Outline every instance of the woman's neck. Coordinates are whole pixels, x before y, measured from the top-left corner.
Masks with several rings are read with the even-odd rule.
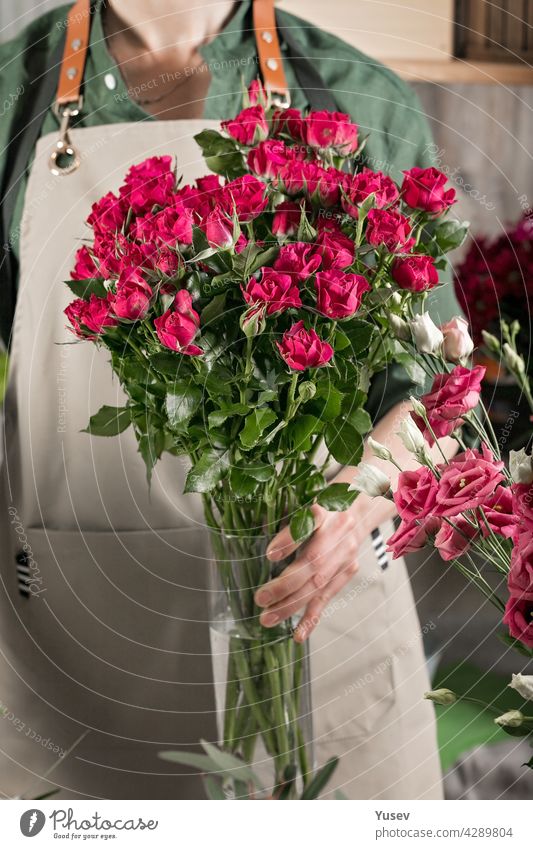
[[[186,44],[193,49],[211,40],[223,27],[232,14],[236,4],[235,0],[107,0],[106,19],[111,30],[140,51],[160,52],[170,48],[175,49],[177,43]]]

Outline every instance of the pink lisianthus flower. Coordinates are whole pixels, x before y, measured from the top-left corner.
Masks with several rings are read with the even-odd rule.
[[[469,449],[457,455],[446,465],[441,466],[442,472],[439,483],[434,512],[440,516],[456,516],[465,511],[474,509],[483,505],[504,477],[502,471],[504,463],[495,459],[492,453],[486,445],[482,445],[481,452],[476,449]]]
[[[422,519],[430,515],[435,507],[438,488],[438,483],[437,479],[431,470],[425,466],[421,466],[417,469],[404,471],[399,474],[396,490],[393,497],[399,515],[402,520],[410,522]]]
[[[397,530],[389,539],[387,543],[387,551],[390,551],[395,559],[400,557],[405,554],[417,551],[425,547],[433,536],[438,532],[441,522],[436,516],[428,516],[417,521],[410,520],[401,522]]]
[[[422,396],[420,400],[425,407],[430,427],[437,438],[447,436],[463,423],[462,416],[476,407],[479,401],[482,380],[486,370],[484,366],[477,366],[472,369],[457,365],[450,373],[436,375],[430,392]],[[434,439],[431,431],[427,428],[423,418],[412,412],[411,416],[422,432],[430,445],[434,445]]]
[[[453,518],[452,524],[444,521],[435,537],[434,544],[443,560],[448,561],[458,558],[466,552],[470,547],[473,540],[480,535],[479,529],[475,523],[469,522],[464,516],[460,515]]]

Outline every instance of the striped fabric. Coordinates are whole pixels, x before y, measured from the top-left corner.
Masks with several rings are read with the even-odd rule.
[[[375,528],[371,533],[372,543],[379,565],[383,570],[387,568],[389,564],[389,561],[383,537],[379,528]]]

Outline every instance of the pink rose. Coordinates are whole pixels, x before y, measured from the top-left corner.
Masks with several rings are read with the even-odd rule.
[[[322,268],[325,270],[332,268],[346,269],[353,263],[355,254],[355,246],[353,241],[350,237],[343,233],[339,226],[332,221],[327,219],[319,218],[317,222],[318,231],[315,241],[315,248],[322,258]]]
[[[432,213],[441,213],[455,203],[456,193],[453,188],[445,190],[447,179],[446,175],[434,167],[426,168],[415,167],[405,172],[401,191],[404,202],[410,207]]]
[[[70,276],[75,280],[79,280],[93,278],[99,276],[98,269],[86,246],[85,245],[77,250],[75,258],[75,266]]]
[[[443,469],[439,484],[436,501],[435,513],[440,516],[456,516],[466,510],[474,509],[482,505],[504,477],[502,471],[504,464],[500,461],[496,461],[491,452],[486,445],[482,445],[482,452],[475,449],[468,449],[451,460]]]
[[[509,591],[512,596],[519,597],[529,601],[533,601],[533,536],[528,532],[522,532],[515,537],[514,544],[511,554],[510,569],[508,577],[508,587]]]
[[[118,324],[117,320],[111,315],[110,308],[111,307],[109,295],[104,298],[91,294],[89,300],[77,299],[67,306],[64,312],[71,324],[71,330],[78,338],[93,339],[96,337],[87,333],[87,329],[93,334],[100,334],[105,331],[105,327],[112,327]]]
[[[259,280],[252,276],[243,292],[244,300],[250,305],[255,305],[262,302],[267,305],[267,315],[272,315],[290,308],[291,307],[301,307],[301,300],[297,280],[293,280],[290,274],[283,273],[267,267],[261,269],[261,276]]]
[[[316,187],[313,194],[313,199],[323,207],[330,207],[338,205],[340,196],[340,180],[342,173],[335,168],[331,167],[327,169],[322,168],[318,170],[317,175]]]
[[[309,243],[299,242],[287,244],[281,247],[279,254],[274,263],[274,269],[283,273],[291,275],[298,281],[303,282],[309,277],[316,272],[321,263],[321,257],[315,250],[313,245]]]
[[[143,319],[148,312],[152,290],[150,286],[139,271],[134,267],[129,266],[123,269],[116,284],[116,294],[111,298],[113,314],[118,317],[132,321]]]
[[[418,469],[400,472],[396,490],[393,497],[398,513],[402,520],[411,522],[425,518],[431,513],[435,505],[438,488],[438,481],[430,469],[421,465]]]
[[[425,547],[430,539],[436,534],[440,526],[440,521],[437,517],[429,516],[417,521],[402,521],[396,531],[389,539],[387,543],[387,551],[390,551],[395,559],[405,554],[417,551]]]
[[[352,123],[348,114],[337,112],[324,111],[311,111],[303,122],[303,130],[304,140],[310,147],[319,149],[334,148],[339,155],[347,156],[358,148],[358,128],[356,124]]]
[[[498,486],[481,505],[485,519],[481,513],[478,519],[483,535],[488,536],[490,532],[487,523],[493,532],[509,539],[515,531],[517,522],[517,518],[514,513],[512,492],[510,487]]]
[[[398,188],[392,179],[381,172],[374,172],[366,168],[355,175],[344,174],[342,181],[341,206],[352,217],[357,218],[359,213],[358,207],[371,194],[375,194],[374,206],[379,209],[396,203],[399,197]]]
[[[297,232],[301,217],[302,211],[301,207],[298,203],[291,201],[285,201],[278,205],[274,211],[272,227],[273,236],[292,236]]]
[[[447,361],[452,362],[458,362],[470,356],[473,350],[473,341],[469,333],[469,326],[467,321],[461,316],[455,316],[449,321],[442,325],[440,329],[444,336],[443,347],[443,352]]]
[[[366,235],[368,243],[375,246],[384,245],[391,252],[407,251],[414,244],[414,240],[409,238],[411,231],[411,225],[408,219],[400,213],[394,210],[377,209],[373,208],[368,212]]]
[[[227,249],[232,248],[234,241],[234,227],[233,222],[226,214],[222,214],[218,211],[214,209],[207,217],[204,222],[205,234],[210,247],[216,248]]]
[[[431,391],[420,398],[425,408],[431,429],[437,438],[447,436],[463,423],[462,416],[476,407],[479,401],[482,380],[486,370],[484,366],[477,366],[472,369],[457,365],[449,374],[437,374],[434,378]],[[424,420],[413,412],[410,414],[431,446],[434,442],[433,434],[426,427]]]
[[[443,522],[440,529],[435,537],[434,544],[443,560],[448,561],[458,558],[466,552],[470,547],[472,542],[479,533],[478,527],[467,521],[464,517],[459,515],[453,518],[453,525],[447,522]]]
[[[405,257],[397,257],[393,262],[391,269],[391,275],[399,287],[403,289],[415,292],[421,292],[432,288],[438,284],[439,278],[438,272],[431,257],[417,254],[413,254]]]
[[[87,223],[94,229],[95,233],[100,234],[108,233],[113,234],[121,230],[126,218],[127,211],[127,207],[121,198],[117,198],[113,192],[109,192],[91,206],[91,212],[87,219]]]
[[[533,648],[533,601],[512,595],[508,600],[503,621],[508,626],[510,634],[515,638],[523,643],[528,647]]]
[[[231,217],[235,211],[240,222],[247,223],[261,214],[265,209],[268,203],[268,199],[265,195],[266,187],[264,183],[251,174],[246,174],[226,184],[220,195],[220,206]]]
[[[221,127],[240,144],[246,146],[251,146],[267,138],[269,130],[265,115],[265,111],[263,105],[256,105],[243,109],[235,118],[221,122]]]
[[[160,316],[154,320],[157,336],[165,347],[183,354],[195,356],[203,353],[202,348],[191,344],[199,329],[200,321],[199,315],[192,307],[192,299],[190,293],[185,290],[179,290],[176,295],[173,306]]]
[[[247,163],[250,170],[257,175],[269,179],[277,178],[281,170],[287,163],[295,158],[291,148],[287,147],[282,140],[270,139],[260,143],[247,153]]]
[[[97,262],[99,274],[105,278],[117,277],[121,269],[121,258],[118,250],[117,237],[107,234],[96,234],[93,245],[93,253]]]
[[[315,163],[298,159],[293,159],[288,161],[281,169],[278,176],[279,188],[290,196],[296,196],[303,193],[310,197],[316,192],[324,171],[320,166]]]
[[[172,156],[162,156],[149,158],[137,165],[132,166],[127,173],[125,181],[119,192],[121,198],[136,214],[150,211],[154,205],[164,206],[170,201],[175,188],[175,177],[172,167]]]
[[[360,306],[363,294],[371,289],[368,282],[364,276],[358,274],[346,273],[338,269],[333,269],[316,273],[315,284],[317,295],[317,310],[324,315],[334,319],[340,319],[355,315]]]
[[[157,254],[155,264],[155,268],[162,272],[164,275],[172,276],[177,272],[182,262],[180,256],[169,248],[162,248]]]
[[[321,339],[313,329],[306,330],[303,321],[299,321],[283,334],[281,343],[276,343],[282,357],[291,370],[302,371],[306,369],[319,367],[330,361],[334,354],[333,348],[326,342]]]

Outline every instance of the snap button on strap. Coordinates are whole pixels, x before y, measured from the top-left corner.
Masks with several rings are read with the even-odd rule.
[[[81,95],[78,102],[72,106],[56,107],[56,114],[58,110],[61,117],[60,131],[58,139],[50,156],[48,164],[51,172],[54,176],[66,176],[77,170],[80,165],[81,160],[77,150],[71,142],[69,134],[69,129],[70,119],[78,115],[81,107]]]

